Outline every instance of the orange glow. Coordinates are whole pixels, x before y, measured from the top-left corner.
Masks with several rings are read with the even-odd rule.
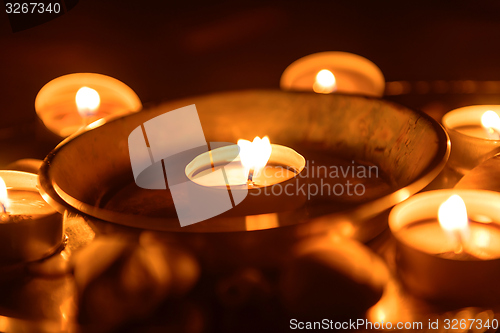
[[[77,107],[79,113],[82,117],[86,117],[94,114],[98,108],[100,104],[100,97],[97,91],[91,88],[87,87],[82,87],[77,91],[75,99]]]
[[[496,112],[489,110],[482,115],[481,119],[481,123],[483,127],[487,130],[489,134],[493,134],[498,133],[500,132],[500,118],[499,116]]]
[[[9,203],[7,191],[7,187],[3,179],[0,176],[0,204],[2,204],[4,209],[7,210]]]
[[[240,153],[239,154],[242,164],[245,169],[246,173],[249,173],[252,169],[256,177],[261,170],[265,167],[270,158],[272,151],[272,147],[269,138],[266,136],[262,139],[258,136],[254,138],[253,142],[246,140],[240,139],[237,143],[240,149]]]
[[[326,69],[323,69],[317,73],[315,80],[315,82],[313,85],[313,90],[317,93],[330,93],[336,90],[337,87],[335,75],[330,71]]]
[[[448,231],[461,231],[467,229],[468,225],[468,219],[466,207],[464,202],[462,198],[458,195],[453,195],[440,205],[438,212],[438,216],[439,222],[442,228]]]
[[[491,239],[490,233],[486,230],[477,230],[473,235],[472,242],[481,248],[486,248],[490,245]]]

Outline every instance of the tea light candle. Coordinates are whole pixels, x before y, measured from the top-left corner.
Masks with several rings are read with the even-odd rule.
[[[305,180],[299,176],[305,166],[305,158],[292,149],[281,145],[271,144],[267,137],[261,139],[257,136],[253,142],[245,140],[239,140],[237,145],[231,145],[217,148],[196,157],[186,166],[186,175],[188,179],[201,186],[225,191],[229,188],[237,205],[226,215],[241,214],[245,215],[262,214],[293,209],[301,206],[306,201],[305,193],[296,190]],[[219,171],[224,172],[221,178]],[[238,204],[244,198],[244,203]]]
[[[320,93],[330,93],[334,92],[354,94],[379,97],[383,95],[385,87],[385,80],[381,71],[374,63],[363,57],[351,53],[343,52],[320,52],[300,58],[287,67],[281,76],[280,87],[284,90],[313,91]]]
[[[53,253],[60,247],[63,237],[62,216],[43,200],[37,189],[37,175],[25,172],[11,171],[0,171],[0,216],[0,264],[7,264],[32,261],[43,258]]]
[[[500,109],[500,105],[480,105],[459,108],[449,112],[443,117],[442,122],[450,137],[451,143],[451,152],[449,162],[450,167],[464,174],[500,151],[500,141],[499,137],[500,129],[500,119],[498,116]]]
[[[477,190],[438,190],[418,194],[397,206],[390,212],[389,225],[397,243],[397,267],[402,280],[408,289],[418,296],[438,302],[474,305],[491,304],[497,302],[500,296],[498,281],[500,277],[500,193]]]
[[[62,138],[66,137],[76,132],[85,126],[99,119],[122,116],[126,114],[139,111],[142,107],[142,103],[133,90],[122,82],[111,77],[99,74],[89,73],[76,73],[59,77],[47,83],[39,92],[35,100],[35,107],[37,114],[45,126],[52,132]]]

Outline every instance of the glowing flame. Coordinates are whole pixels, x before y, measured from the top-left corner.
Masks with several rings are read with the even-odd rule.
[[[75,99],[79,114],[83,117],[89,116],[95,113],[98,108],[100,104],[100,97],[97,91],[91,88],[87,87],[82,87],[77,91]]]
[[[254,138],[253,142],[246,140],[240,139],[237,143],[240,149],[240,153],[239,153],[242,165],[243,165],[247,173],[252,172],[256,175],[265,167],[271,155],[272,149],[269,138],[266,136],[262,139],[258,136]]]
[[[468,219],[466,207],[464,202],[462,198],[458,195],[453,195],[440,205],[438,212],[438,216],[439,222],[442,228],[448,231],[461,231],[467,229],[468,225]]]
[[[3,207],[3,209],[0,208],[0,211],[6,211],[9,205],[9,201],[7,191],[7,187],[3,179],[0,176],[0,203]]]
[[[337,86],[336,83],[336,79],[333,73],[327,69],[323,69],[317,73],[313,87],[313,90],[317,93],[330,93],[336,90]]]
[[[500,133],[500,118],[499,116],[496,112],[489,110],[482,115],[481,119],[481,123],[484,128],[488,131],[488,134],[496,134]]]

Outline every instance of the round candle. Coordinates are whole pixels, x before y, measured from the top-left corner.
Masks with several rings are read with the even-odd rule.
[[[240,140],[237,145],[230,145],[214,149],[198,156],[186,166],[186,174],[190,180],[202,186],[217,187],[222,187],[238,185],[250,188],[261,186],[268,186],[280,183],[296,176],[305,166],[305,159],[299,154],[292,149],[281,145],[271,144],[268,138],[264,137],[261,142],[260,138],[256,137],[252,143],[245,140]],[[223,170],[225,176],[222,178],[217,176],[216,170]],[[256,162],[260,157],[262,160]]]
[[[438,190],[418,194],[397,206],[390,212],[389,225],[397,243],[397,267],[402,280],[411,292],[425,298],[440,302],[459,304],[488,304],[496,302],[500,296],[500,289],[497,282],[500,277],[500,193],[477,190]],[[453,205],[446,208],[449,215],[448,225],[441,220],[444,203],[449,204],[454,194],[463,199],[464,207]],[[454,229],[453,223],[461,221],[466,221],[463,225]],[[455,214],[466,211],[466,216]]]
[[[11,171],[0,171],[0,203],[1,218],[0,223],[0,263],[5,264],[14,263],[22,261],[34,261],[45,257],[53,253],[61,245],[63,237],[62,216],[43,200],[37,189],[37,175],[25,172]]]
[[[284,90],[313,91],[320,93],[327,93],[336,92],[379,97],[383,95],[385,87],[385,79],[380,69],[372,62],[365,58],[355,54],[344,52],[321,52],[306,56],[297,60],[287,67],[281,76],[280,87]]]
[[[498,114],[500,114],[500,105],[478,105],[476,106],[469,106],[456,109],[449,112],[443,117],[442,122],[450,137],[451,143],[451,154],[448,162],[451,167],[463,174],[467,172],[482,162],[491,157],[500,151],[500,144],[498,126]],[[490,117],[489,122],[483,125],[485,116],[489,113],[494,113],[497,119]]]
[[[217,148],[196,157],[186,166],[186,177],[198,185],[224,191],[231,190],[234,198],[245,198],[242,203],[233,208],[229,214],[247,215],[262,214],[279,211],[290,210],[300,207],[305,201],[305,195],[295,189],[304,182],[304,178],[298,176],[305,167],[305,158],[292,149],[281,145],[271,144],[267,138],[261,139],[257,137],[252,143],[239,140],[238,145],[231,145]],[[248,196],[244,196],[242,191],[248,191]],[[219,176],[222,170],[223,177]]]
[[[130,113],[139,111],[142,107],[142,103],[133,90],[122,82],[111,77],[99,74],[89,73],[76,73],[59,77],[47,83],[39,92],[35,101],[35,107],[37,114],[43,123],[50,131],[63,138],[72,134],[89,124],[102,118],[117,117]]]

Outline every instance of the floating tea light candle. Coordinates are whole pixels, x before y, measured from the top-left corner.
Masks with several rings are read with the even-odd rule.
[[[283,146],[270,143],[269,138],[265,137],[261,139],[257,136],[252,142],[245,140],[239,140],[237,145],[231,145],[217,148],[196,157],[186,166],[186,175],[188,179],[201,186],[232,192],[233,198],[245,198],[244,202],[231,210],[231,214],[241,214],[246,215],[261,214],[294,209],[302,205],[305,201],[305,195],[295,189],[303,183],[304,179],[299,176],[305,166],[305,159],[293,149]]]
[[[0,171],[0,212],[1,216],[0,225],[0,264],[7,264],[37,260],[52,254],[61,245],[63,236],[62,216],[43,200],[37,189],[37,174],[14,171]]]
[[[443,117],[442,122],[450,137],[451,141],[451,155],[448,163],[454,169],[464,174],[465,173],[500,151],[500,118],[498,114],[500,111],[500,106],[496,105],[479,105],[459,108],[449,112]]]
[[[118,117],[130,113],[139,111],[142,107],[140,100],[133,90],[120,81],[108,76],[90,73],[77,73],[59,77],[46,84],[39,92],[35,101],[35,109],[43,124],[52,132],[62,138],[74,133],[90,123],[103,118]]]
[[[418,194],[397,206],[390,213],[389,224],[397,242],[397,262],[398,270],[404,283],[412,293],[425,298],[441,302],[448,302],[456,304],[492,304],[500,300],[500,288],[497,282],[500,277],[500,193],[476,190],[439,190]]]
[[[496,112],[489,110],[482,115],[481,119],[481,123],[484,130],[486,131],[488,138],[492,139],[497,140],[499,139],[500,129],[500,118]]]
[[[280,86],[284,90],[313,91],[319,93],[329,93],[336,92],[381,97],[385,88],[385,80],[381,71],[374,63],[363,57],[351,53],[341,52],[321,52],[315,54],[309,55],[299,59],[288,66],[281,76]]]

